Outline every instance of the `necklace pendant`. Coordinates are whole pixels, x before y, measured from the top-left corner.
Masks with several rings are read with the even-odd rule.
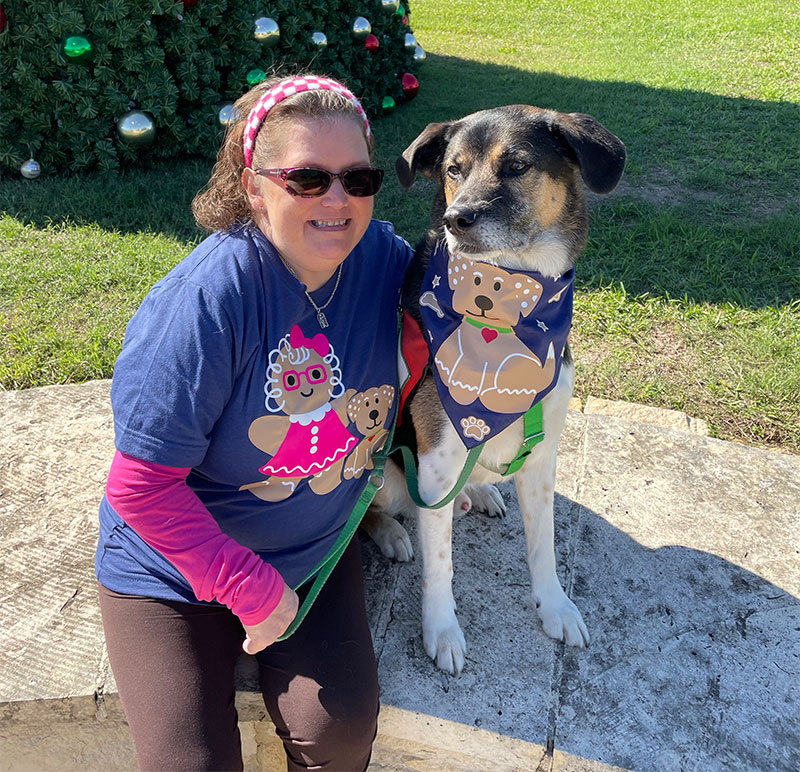
[[[322,310],[319,310],[317,314],[318,323],[323,330],[329,326],[327,319]]]

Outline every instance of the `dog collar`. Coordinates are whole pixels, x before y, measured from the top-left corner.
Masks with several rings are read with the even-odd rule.
[[[472,448],[496,436],[543,398],[557,383],[564,351],[572,321],[574,270],[554,278],[532,271],[512,270],[450,254],[445,247],[437,247],[431,257],[420,295],[420,308],[432,362],[432,369],[439,394],[448,417],[467,448]]]
[[[498,332],[507,333],[512,333],[514,328],[508,327],[499,327],[488,323],[465,315],[464,321],[478,328],[487,328],[492,329]]]

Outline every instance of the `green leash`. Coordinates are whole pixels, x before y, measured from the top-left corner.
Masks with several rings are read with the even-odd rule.
[[[314,577],[314,582],[291,624],[276,641],[282,641],[290,637],[302,623],[337,563],[344,553],[373,499],[384,483],[383,475],[388,453],[381,452],[371,457],[374,466],[367,484],[360,496],[342,531],[327,556],[294,589],[298,590]],[[392,439],[393,429],[385,446],[389,446]]]
[[[419,491],[417,466],[412,452],[408,447],[400,445],[392,448],[390,454],[400,450],[403,458],[407,488],[412,499],[417,506],[428,509],[438,509],[451,502],[463,488],[478,461],[483,448],[482,444],[469,449],[465,464],[459,477],[452,490],[439,502],[432,504],[422,501]],[[515,457],[506,465],[504,471],[480,464],[486,468],[503,476],[509,476],[519,471],[534,448],[544,439],[542,402],[540,401],[531,407],[523,416],[523,441]]]

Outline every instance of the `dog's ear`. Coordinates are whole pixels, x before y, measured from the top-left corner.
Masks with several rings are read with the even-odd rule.
[[[394,386],[387,384],[385,384],[380,387],[380,392],[387,400],[390,408],[394,399],[395,391]]]
[[[403,188],[410,188],[413,183],[417,172],[429,178],[436,176],[443,160],[444,152],[450,138],[453,122],[430,123],[396,161],[396,172]]]
[[[510,274],[510,281],[514,281],[514,286],[516,290],[513,297],[517,304],[518,310],[522,317],[527,317],[534,309],[541,299],[543,288],[540,283],[526,274]]]
[[[351,422],[355,423],[359,414],[364,395],[363,393],[356,393],[349,399],[347,406],[347,413]]]
[[[571,151],[580,169],[582,177],[587,187],[595,193],[609,193],[615,188],[621,177],[626,162],[626,150],[622,141],[590,116],[582,113],[560,114],[552,125],[554,132],[561,137]]]

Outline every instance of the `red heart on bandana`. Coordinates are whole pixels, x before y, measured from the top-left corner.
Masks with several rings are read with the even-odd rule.
[[[488,343],[498,337],[498,331],[493,329],[487,328],[482,328],[481,333],[485,341]]]

